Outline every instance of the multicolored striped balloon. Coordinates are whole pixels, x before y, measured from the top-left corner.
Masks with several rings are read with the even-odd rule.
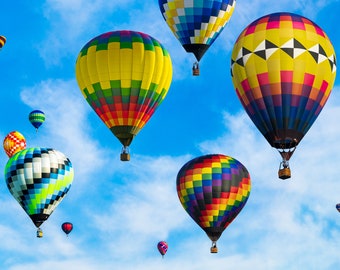
[[[177,193],[181,203],[185,210],[198,225],[204,230],[215,246],[217,241],[225,229],[236,217],[245,205],[250,194],[251,186],[250,176],[246,168],[238,161],[231,157],[220,154],[213,154],[198,157],[186,163],[179,171],[177,177]]]
[[[232,80],[239,98],[248,115],[272,147],[279,149],[295,149],[312,125],[324,106],[332,90],[336,74],[336,62],[334,49],[325,32],[317,25],[307,18],[291,13],[282,12],[270,14],[257,19],[244,29],[237,39],[232,52],[231,67]],[[283,158],[288,160],[293,152],[289,153],[282,151]]]
[[[78,56],[76,63],[76,78],[82,93],[89,104],[105,124],[120,141],[125,148],[129,146],[133,139],[148,121],[164,99],[170,86],[172,78],[172,65],[170,56],[167,50],[154,38],[144,33],[124,30],[110,32],[102,34],[94,38],[84,46]]]
[[[38,130],[38,128],[42,125],[45,120],[45,113],[40,110],[33,110],[29,115],[29,120],[34,127]]]
[[[50,148],[38,148],[28,148],[17,153],[8,160],[5,169],[5,178],[7,186],[12,196],[16,199],[27,214],[31,219],[38,229],[42,223],[47,220],[52,213],[63,199],[69,190],[73,181],[74,173],[71,161],[65,155],[58,151]]]
[[[222,31],[233,13],[236,2],[235,0],[212,0],[198,1],[176,0],[159,0],[159,7],[163,17],[173,33],[187,52],[193,53],[198,61],[200,60]]]
[[[16,153],[26,148],[26,141],[25,137],[19,132],[17,131],[13,131],[6,135],[3,142],[3,147],[8,157],[11,157]]]

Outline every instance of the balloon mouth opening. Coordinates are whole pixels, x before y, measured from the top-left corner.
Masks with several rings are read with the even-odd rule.
[[[30,217],[33,222],[38,229],[39,229],[39,228],[43,223],[44,222],[48,219],[49,215],[47,214],[34,214],[30,215]]]
[[[213,243],[217,243],[216,242],[220,237],[222,234],[224,230],[224,228],[216,227],[211,227],[207,228],[204,228],[204,230],[210,239]]]
[[[274,148],[275,148],[279,150],[290,150],[295,149],[299,142],[296,138],[292,138],[286,137],[287,138],[276,140],[274,140],[272,144]]]
[[[199,62],[205,53],[208,49],[210,45],[204,44],[182,44],[183,48],[189,53],[193,53],[195,56],[198,62]]]

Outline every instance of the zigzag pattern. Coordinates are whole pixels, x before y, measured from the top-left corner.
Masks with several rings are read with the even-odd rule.
[[[256,47],[254,51],[252,51],[244,47],[240,49],[235,60],[232,59],[231,64],[231,69],[233,72],[233,68],[236,63],[239,65],[244,67],[251,56],[255,55],[265,60],[267,60],[276,52],[280,50],[284,52],[292,58],[294,59],[300,56],[305,53],[309,53],[316,63],[320,64],[325,61],[328,61],[333,74],[336,70],[336,60],[334,55],[327,56],[324,50],[320,44],[317,44],[309,48],[307,48],[294,38],[292,38],[281,46],[276,45],[268,40],[265,40]]]

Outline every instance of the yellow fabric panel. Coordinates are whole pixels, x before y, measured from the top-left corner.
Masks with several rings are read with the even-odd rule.
[[[106,50],[101,50],[96,53],[96,66],[98,78],[98,82],[100,83],[102,89],[109,89],[110,87],[110,80],[108,70],[108,51]],[[97,82],[92,82],[95,83]]]
[[[164,61],[163,52],[161,47],[158,46],[154,48],[155,60],[155,66],[154,70],[158,70],[157,71],[152,74],[152,83],[159,85],[160,81],[162,77],[164,66]],[[162,90],[161,86],[156,89],[156,93],[160,93]]]
[[[131,49],[126,49],[124,48],[120,50],[120,58],[125,60],[120,62],[120,66],[121,86],[123,88],[130,88],[131,86],[132,72],[133,54]]]
[[[191,188],[193,188],[193,181],[186,181],[185,183],[185,187],[186,189]]]
[[[91,94],[95,92],[95,91],[93,87],[92,88],[91,80],[88,68],[88,61],[87,57],[82,57],[80,60],[80,64],[81,76],[83,79],[84,84],[85,84],[83,89],[82,90],[86,87],[90,95]]]
[[[144,56],[145,58],[144,44],[138,42],[134,42],[136,43],[133,43],[133,54],[132,73],[132,80],[139,81],[141,81],[143,76],[144,68]]]
[[[120,43],[118,42],[113,42],[108,44],[108,64],[109,74],[110,80],[117,81],[115,80],[120,80],[120,68],[121,70],[120,63]]]
[[[212,173],[212,168],[208,167],[205,167],[201,169],[201,173],[204,174],[208,174]]]
[[[90,84],[92,84],[98,82],[99,82],[99,77],[98,75],[96,62],[97,56],[96,48],[95,46],[91,46],[88,50],[87,57],[86,55],[86,60],[87,68],[89,76],[89,80]]]
[[[142,83],[141,88],[144,89],[149,89],[152,79],[153,73],[155,69],[155,53],[152,51],[145,51],[145,58],[144,56],[145,62],[145,66],[150,67],[146,70],[144,70]]]

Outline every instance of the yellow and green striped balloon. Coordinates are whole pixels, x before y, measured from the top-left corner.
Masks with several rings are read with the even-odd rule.
[[[169,54],[162,44],[152,37],[144,33],[125,30],[104,33],[90,40],[81,50],[76,61],[76,77],[80,90],[89,104],[114,135],[118,138],[124,147],[128,147],[134,138],[147,122],[164,99],[170,86],[172,78],[172,62]]]

